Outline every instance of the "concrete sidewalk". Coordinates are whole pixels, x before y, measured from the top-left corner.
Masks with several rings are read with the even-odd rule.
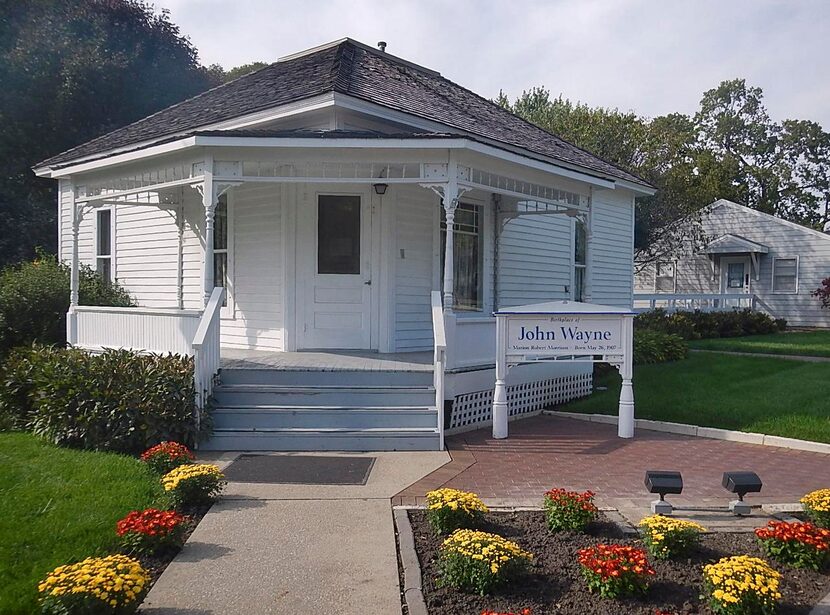
[[[377,457],[371,474],[365,486],[321,486],[230,483],[222,500],[210,509],[175,560],[169,565],[146,598],[139,612],[149,615],[230,615],[278,614],[318,615],[401,614],[395,539],[390,497],[450,460],[446,452],[395,453],[343,453],[348,456],[361,455]],[[237,455],[227,453],[211,460],[225,466]]]

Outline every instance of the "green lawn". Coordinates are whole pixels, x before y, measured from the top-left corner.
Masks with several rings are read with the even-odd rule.
[[[634,377],[636,413],[638,418],[668,421],[783,436],[830,443],[830,401],[827,384],[830,380],[830,365],[771,358],[693,353],[688,359],[670,363],[636,366]],[[609,414],[617,414],[619,390],[619,377],[615,372],[596,384],[610,388],[558,408],[564,411]]]
[[[812,331],[810,332],[789,332],[742,337],[706,339],[688,342],[690,347],[699,349],[759,353],[799,355],[830,357],[830,331]]]
[[[116,546],[115,522],[131,510],[145,508],[157,502],[162,495],[158,481],[137,459],[115,454],[62,449],[42,443],[27,433],[0,433],[0,615],[30,614],[37,610],[37,583],[54,567],[90,556],[106,554]]]

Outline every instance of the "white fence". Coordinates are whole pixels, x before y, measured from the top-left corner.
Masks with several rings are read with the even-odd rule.
[[[220,366],[220,313],[224,289],[215,288],[204,311],[131,307],[74,306],[67,316],[70,323],[68,327],[69,343],[75,347],[97,352],[108,348],[125,349],[141,352],[166,354],[171,353],[194,357],[194,381],[198,408],[203,409],[213,389],[213,383]]]
[[[729,311],[739,309],[748,309],[755,310],[757,305],[757,299],[755,295],[746,293],[718,294],[679,294],[657,293],[655,294],[634,294],[634,311],[641,312],[661,308],[669,312],[681,311]]]

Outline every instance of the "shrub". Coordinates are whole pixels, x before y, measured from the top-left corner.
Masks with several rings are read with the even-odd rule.
[[[140,458],[155,473],[161,475],[166,474],[175,468],[185,464],[191,463],[195,458],[191,450],[186,446],[177,442],[164,441],[148,449],[141,454]]]
[[[175,506],[180,509],[185,507],[203,505],[212,503],[219,495],[226,484],[223,474],[217,466],[210,464],[187,464],[175,468],[161,478],[162,485],[165,491],[169,493]]]
[[[770,567],[764,560],[746,555],[721,558],[717,563],[704,566],[704,594],[708,597],[711,610],[718,615],[770,614],[774,612],[778,601],[781,597],[780,588],[781,575]]]
[[[0,382],[0,411],[13,415],[17,425],[57,444],[71,447],[137,453],[162,440],[175,440],[193,445],[198,438],[192,359],[183,356],[142,354],[124,350],[109,350],[97,355],[78,350],[36,347],[14,351],[2,371]]]
[[[820,300],[822,308],[830,309],[830,277],[829,277],[822,280],[820,285],[816,290],[811,291],[811,295],[818,298]]]
[[[600,544],[596,546],[582,549],[578,552],[578,560],[590,591],[606,598],[614,598],[644,593],[648,586],[649,577],[656,573],[648,562],[645,550],[633,546]]]
[[[495,534],[466,529],[458,529],[442,543],[439,556],[439,568],[443,585],[484,595],[493,589],[511,582],[524,573],[533,556],[522,549],[515,543]]]
[[[688,344],[678,335],[656,331],[635,329],[634,333],[633,358],[634,364],[646,364],[659,363],[678,360],[686,358],[688,354]]]
[[[582,532],[590,522],[595,520],[598,510],[593,501],[594,494],[590,490],[582,493],[556,488],[545,492],[543,503],[547,525],[550,530],[555,532],[565,530],[569,530]]]
[[[59,263],[55,257],[41,253],[34,261],[6,267],[0,274],[0,357],[16,346],[29,346],[35,342],[47,345],[63,345],[66,340],[66,319],[70,298],[70,268],[65,264]],[[128,293],[116,283],[105,282],[97,273],[87,266],[81,266],[79,274],[79,300],[82,305],[118,306],[127,307],[135,304]]]
[[[187,529],[190,518],[173,511],[164,511],[151,508],[140,511],[132,511],[125,517],[117,522],[116,533],[121,539],[121,544],[129,553],[148,556],[168,550],[179,550],[184,543]]]
[[[482,514],[488,512],[487,508],[476,494],[448,488],[431,491],[426,494],[427,504],[427,519],[434,532],[438,534],[449,534],[460,528],[470,528],[475,527],[481,522]]]
[[[78,563],[57,567],[39,585],[38,590],[41,596],[42,613],[52,615],[82,614],[87,615],[111,614],[131,612],[138,604],[151,578],[138,561],[127,556],[118,554],[100,558],[88,558]]]
[[[830,489],[821,489],[809,493],[800,500],[807,515],[814,524],[822,528],[830,529]]]
[[[756,529],[755,533],[766,555],[783,563],[799,568],[808,568],[819,571],[830,558],[830,530],[819,528],[810,523],[774,521],[770,521],[766,527]]]
[[[686,340],[753,335],[779,332],[786,329],[786,320],[773,318],[761,312],[748,309],[717,312],[689,311],[680,311],[669,313],[661,308],[638,314],[635,318],[635,330],[648,330],[677,335]]]
[[[639,524],[643,536],[643,540],[650,555],[658,559],[667,559],[681,556],[687,554],[689,550],[698,544],[700,533],[707,531],[702,526],[694,522],[658,515],[652,515],[641,520]]]

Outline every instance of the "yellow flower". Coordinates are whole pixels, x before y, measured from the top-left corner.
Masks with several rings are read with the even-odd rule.
[[[225,478],[218,466],[211,464],[186,464],[173,469],[163,476],[161,480],[165,491],[173,491],[183,482],[194,478],[207,476],[216,478],[219,482]]]
[[[113,607],[129,605],[137,599],[144,585],[150,582],[149,575],[137,560],[124,555],[117,554],[101,558],[89,558],[77,563],[57,567],[37,586],[42,598],[52,597],[57,599],[69,595],[85,595],[108,604]]]

